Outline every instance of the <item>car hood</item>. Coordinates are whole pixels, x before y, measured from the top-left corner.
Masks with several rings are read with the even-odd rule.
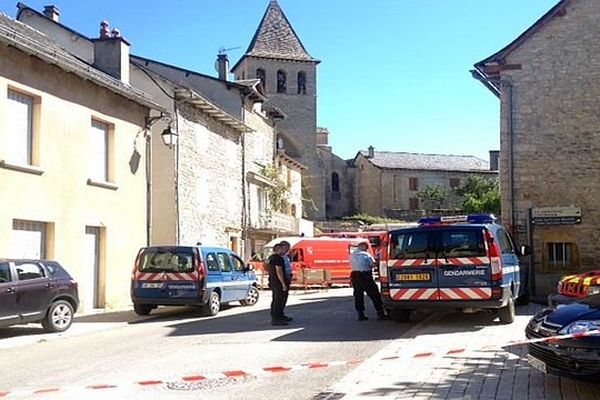
[[[600,295],[593,295],[574,303],[560,307],[546,315],[546,320],[558,325],[565,326],[577,320],[600,320]]]

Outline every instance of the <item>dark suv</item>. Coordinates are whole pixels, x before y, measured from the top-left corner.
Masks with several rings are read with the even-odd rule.
[[[45,330],[49,332],[62,332],[69,328],[73,321],[74,314],[78,306],[78,285],[63,267],[57,261],[33,260],[18,260],[0,259],[0,327],[31,322],[41,322]]]

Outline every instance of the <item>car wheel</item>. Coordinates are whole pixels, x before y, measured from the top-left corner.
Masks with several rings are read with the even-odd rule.
[[[410,318],[411,311],[410,310],[402,309],[390,309],[390,314],[393,320],[398,323],[408,322]]]
[[[62,300],[58,300],[51,305],[44,320],[42,322],[44,330],[48,332],[62,332],[68,329],[72,324],[74,316],[74,310],[72,305],[68,301]]]
[[[150,314],[151,312],[155,307],[156,306],[144,304],[136,304],[134,303],[133,307],[135,313],[141,316],[145,316]]]
[[[509,297],[508,302],[506,306],[499,309],[498,311],[498,315],[501,323],[504,324],[509,324],[513,322],[514,322],[515,316],[516,314],[515,309],[515,305],[513,300],[512,297]]]
[[[213,291],[210,295],[208,301],[204,306],[204,313],[209,316],[214,316],[215,314],[216,316],[219,311],[221,306],[220,301],[220,297],[218,293]]]
[[[259,296],[259,292],[257,288],[253,286],[252,286],[249,291],[248,296],[245,300],[240,300],[240,304],[244,306],[250,306],[254,305],[258,302]]]

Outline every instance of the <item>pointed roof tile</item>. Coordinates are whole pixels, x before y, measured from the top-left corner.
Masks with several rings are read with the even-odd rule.
[[[310,56],[301,42],[281,8],[276,0],[270,0],[269,5],[257,30],[246,52],[245,56],[250,56],[291,60],[296,61],[307,61],[318,62],[318,60]]]

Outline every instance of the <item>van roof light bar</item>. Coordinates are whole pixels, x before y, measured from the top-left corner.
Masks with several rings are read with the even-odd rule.
[[[427,217],[418,219],[418,223],[421,225],[432,225],[460,223],[481,224],[491,224],[496,222],[496,217],[492,214],[471,214],[469,215],[447,216]]]

